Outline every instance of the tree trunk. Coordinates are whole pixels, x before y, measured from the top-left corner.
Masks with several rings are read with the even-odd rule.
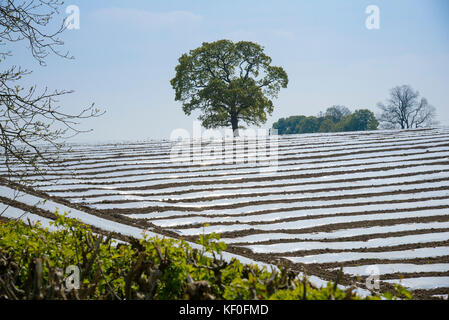
[[[238,127],[238,117],[234,115],[231,115],[231,123],[234,136],[234,137],[238,137],[239,136]]]

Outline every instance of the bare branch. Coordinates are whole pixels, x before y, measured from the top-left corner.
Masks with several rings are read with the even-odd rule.
[[[45,87],[39,93],[35,85],[26,89],[19,84],[24,77],[30,76],[31,72],[23,69],[19,66],[11,66],[0,73],[0,160],[2,165],[7,168],[6,176],[11,177],[16,177],[26,173],[31,170],[41,172],[49,170],[57,158],[58,151],[65,147],[65,140],[85,131],[76,128],[81,120],[102,115],[103,113],[96,109],[93,104],[84,108],[79,112],[74,114],[64,113],[58,103],[59,98],[73,92],[68,90],[56,90],[52,91]],[[0,44],[24,42],[28,46],[32,56],[40,65],[45,66],[45,59],[50,53],[65,58],[73,58],[59,49],[64,45],[59,36],[65,29],[64,19],[56,31],[49,31],[51,22],[59,13],[59,7],[64,3],[59,0],[23,0],[19,1],[5,0],[0,0]],[[1,63],[6,58],[12,55],[12,51],[0,52]],[[53,147],[56,152],[47,152],[48,145]]]
[[[398,86],[390,90],[390,97],[387,101],[387,105],[379,102],[377,106],[382,110],[379,120],[383,128],[389,129],[396,128],[406,129],[413,128],[428,127],[436,124],[435,119],[435,108],[429,105],[424,97],[419,102],[419,92],[413,90],[409,85],[404,85],[402,86]]]

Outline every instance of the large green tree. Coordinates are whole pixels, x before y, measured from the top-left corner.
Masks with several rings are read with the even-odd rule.
[[[212,43],[204,42],[201,47],[182,55],[179,59],[179,63],[176,67],[176,76],[171,80],[171,84],[175,91],[175,101],[183,101],[183,110],[188,116],[195,110],[200,110],[199,119],[205,128],[213,128],[231,126],[235,135],[238,135],[239,122],[243,122],[249,125],[259,125],[267,121],[267,113],[271,114],[273,110],[273,102],[269,99],[276,98],[281,88],[286,88],[288,83],[288,76],[282,67],[271,65],[272,59],[264,53],[263,47],[258,44],[246,41],[234,42],[227,40],[220,40]]]

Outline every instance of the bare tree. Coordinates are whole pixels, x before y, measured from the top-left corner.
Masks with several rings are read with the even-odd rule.
[[[58,104],[58,98],[73,91],[63,90],[52,90],[45,88],[38,90],[35,85],[26,89],[19,84],[22,78],[30,75],[31,71],[22,68],[16,65],[10,65],[0,72],[0,164],[6,167],[11,174],[13,164],[23,164],[28,168],[33,168],[39,171],[43,168],[48,166],[56,159],[44,150],[43,144],[51,145],[58,151],[65,147],[64,140],[83,131],[76,129],[79,120],[98,116],[102,113],[91,104],[74,115],[62,111]],[[61,0],[0,0],[0,46],[15,43],[27,45],[32,56],[42,66],[46,66],[45,59],[51,53],[63,58],[72,59],[68,52],[59,51],[64,42],[58,37],[65,29],[65,22],[63,18],[56,30],[51,31],[51,23],[59,14],[58,9],[64,4]],[[13,54],[11,50],[4,50],[0,49],[0,64],[5,64],[7,58]]]
[[[378,118],[382,128],[389,129],[399,128],[403,129],[427,127],[437,124],[435,120],[436,113],[434,107],[428,104],[427,98],[419,98],[419,92],[414,90],[408,85],[403,85],[392,88],[390,92],[390,97],[385,104],[383,103],[377,103],[382,112]]]

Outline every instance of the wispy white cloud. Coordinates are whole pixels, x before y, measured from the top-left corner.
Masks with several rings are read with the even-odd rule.
[[[114,7],[112,8],[106,8],[98,10],[94,13],[94,17],[103,20],[105,20],[111,23],[125,23],[129,25],[133,24],[141,27],[156,28],[188,27],[186,26],[198,25],[202,20],[201,16],[188,11],[153,12],[149,11],[129,8],[120,8]]]

